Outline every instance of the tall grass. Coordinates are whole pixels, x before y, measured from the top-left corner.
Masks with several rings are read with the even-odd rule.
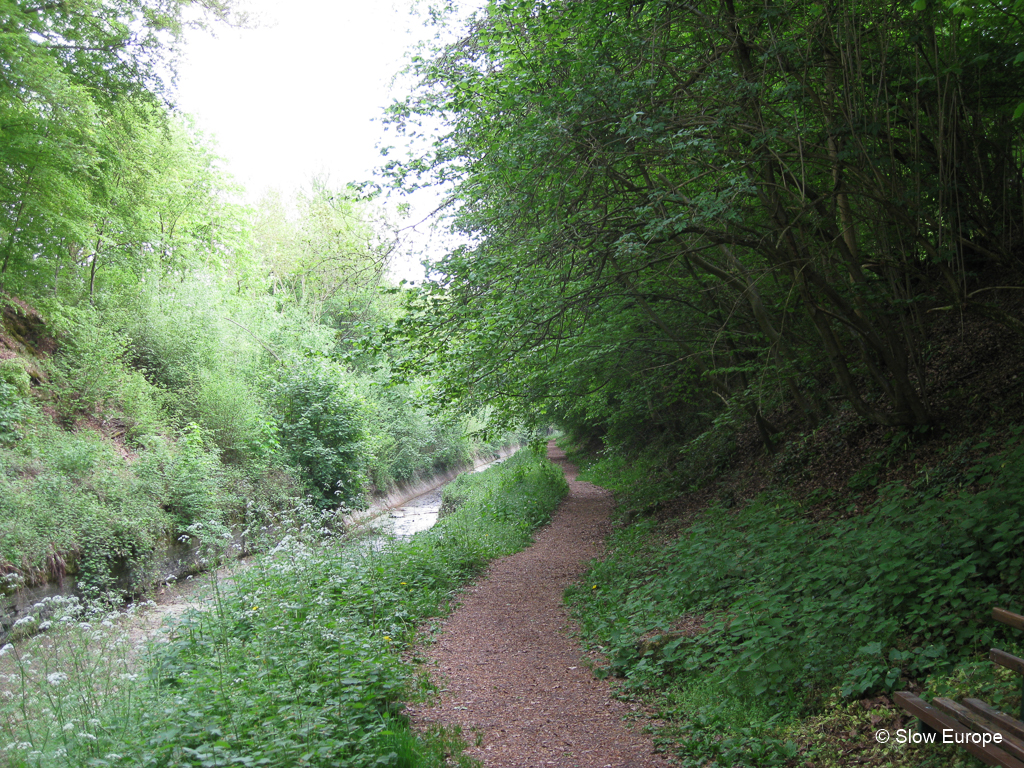
[[[454,511],[442,519],[437,530],[442,539],[470,543],[482,548],[485,556],[491,558],[517,551],[529,543],[532,530],[548,522],[557,503],[569,490],[561,470],[544,460],[542,446],[522,449],[505,461],[478,473],[464,473],[445,487],[442,496],[442,512]]]
[[[524,546],[533,527],[547,519],[566,489],[563,477],[534,451],[522,451],[513,459],[461,483],[472,487],[466,502],[431,531],[373,547],[324,534],[323,513],[312,507],[298,510],[293,534],[228,581],[216,583],[204,606],[173,626],[165,641],[153,644],[138,668],[129,667],[124,651],[93,653],[91,631],[117,632],[117,624],[61,618],[33,643],[53,646],[41,666],[31,643],[4,652],[16,665],[9,673],[2,712],[5,733],[0,758],[5,765],[44,768],[91,766],[436,766],[447,765],[454,748],[449,738],[414,735],[402,713],[402,701],[416,693],[415,672],[402,658],[426,620],[445,611],[457,590],[493,557]],[[212,535],[206,543],[215,548],[223,543]],[[54,634],[54,626],[70,628]]]

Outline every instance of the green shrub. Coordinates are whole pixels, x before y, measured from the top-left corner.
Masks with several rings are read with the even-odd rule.
[[[659,503],[676,497],[681,491],[679,475],[671,470],[675,449],[660,445],[653,445],[634,455],[606,450],[595,460],[591,457],[571,453],[570,457],[581,465],[580,479],[592,482],[613,491],[617,503],[616,514],[627,519],[637,512],[650,510]]]
[[[55,317],[54,326],[61,341],[60,352],[50,360],[51,382],[50,387],[61,415],[69,420],[81,414],[127,418],[130,435],[135,436],[157,433],[166,427],[161,412],[162,392],[146,380],[142,373],[129,365],[130,339],[124,334],[105,325],[99,312],[88,309],[63,308]]]
[[[204,430],[194,423],[188,425],[179,441],[168,468],[168,493],[166,505],[180,529],[197,522],[224,517],[224,512],[221,494],[221,466],[218,451],[210,445]]]
[[[5,383],[13,387],[16,392],[23,397],[28,397],[30,393],[31,380],[23,362],[16,358],[0,359],[0,382]]]
[[[127,465],[111,444],[93,433],[66,433],[39,419],[17,450],[0,450],[0,464],[5,470],[0,476],[0,561],[31,579],[59,579],[68,574],[76,575],[82,585],[105,589],[122,580],[122,587],[140,586],[124,581],[130,571],[142,575],[148,568],[157,540],[170,523],[151,484],[137,474],[137,467]]]
[[[317,504],[325,507],[339,504],[354,506],[363,504],[363,483],[361,449],[363,429],[359,402],[338,371],[314,364],[297,364],[283,372],[271,393],[278,419],[278,430],[281,444],[292,462],[301,472],[311,491],[317,495]]]
[[[130,342],[131,363],[165,392],[165,405],[174,423],[181,429],[191,422],[201,425],[212,437],[225,461],[233,463],[259,462],[266,456],[250,451],[258,443],[262,427],[271,417],[262,399],[257,395],[258,353],[251,340],[239,326],[224,319],[226,298],[214,286],[188,285],[175,295],[146,294],[135,299],[130,311],[117,318]]]
[[[431,417],[417,403],[411,388],[407,386],[383,386],[373,379],[358,380],[358,390],[364,401],[365,423],[364,451],[369,478],[377,488],[385,490],[397,483],[405,482],[468,463],[471,458],[470,446],[462,423],[457,420]]]
[[[14,442],[21,437],[19,427],[26,414],[28,406],[23,397],[19,392],[17,387],[6,381],[0,381],[0,446]]]
[[[263,435],[263,429],[269,418],[256,394],[240,375],[220,371],[202,370],[197,377],[196,405],[202,425],[209,432],[225,460],[235,463],[262,459],[264,455],[257,447]]]

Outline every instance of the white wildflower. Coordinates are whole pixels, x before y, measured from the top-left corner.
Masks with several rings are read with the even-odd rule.
[[[67,674],[60,672],[49,673],[47,677],[47,682],[52,686],[57,687],[68,679]]]
[[[65,732],[69,732],[75,728],[75,721],[70,721],[61,728]]]

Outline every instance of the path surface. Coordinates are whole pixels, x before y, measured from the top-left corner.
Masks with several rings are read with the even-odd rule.
[[[604,540],[610,530],[611,494],[595,485],[575,480],[577,471],[553,443],[548,448],[550,458],[564,468],[570,489],[549,526],[538,532],[533,547],[494,562],[483,577],[463,596],[462,604],[447,621],[437,643],[422,654],[435,664],[432,677],[442,691],[439,702],[431,707],[409,707],[414,723],[423,726],[435,723],[461,725],[471,746],[477,733],[483,742],[466,750],[489,766],[515,768],[554,766],[561,768],[644,768],[669,765],[653,753],[652,741],[637,728],[627,728],[623,721],[632,706],[612,699],[607,682],[596,680],[584,664],[581,649],[570,638],[571,622],[561,602],[564,589],[584,572],[587,562],[602,553]]]

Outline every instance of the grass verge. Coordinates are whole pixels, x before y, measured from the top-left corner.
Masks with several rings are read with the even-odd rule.
[[[438,766],[460,760],[457,733],[414,734],[402,714],[402,700],[416,695],[416,677],[402,657],[426,620],[445,611],[454,593],[492,558],[526,546],[532,529],[547,519],[568,488],[563,477],[538,451],[524,450],[505,462],[459,483],[468,490],[460,507],[431,531],[374,545],[345,542],[324,533],[322,514],[311,509],[306,524],[228,582],[217,585],[206,608],[187,614],[164,641],[153,644],[137,670],[127,660],[123,635],[112,616],[89,614],[78,604],[46,604],[48,630],[16,648],[6,647],[6,699],[2,710],[5,738],[0,759],[9,766],[332,766]],[[215,549],[221,543],[213,536],[206,544]]]

